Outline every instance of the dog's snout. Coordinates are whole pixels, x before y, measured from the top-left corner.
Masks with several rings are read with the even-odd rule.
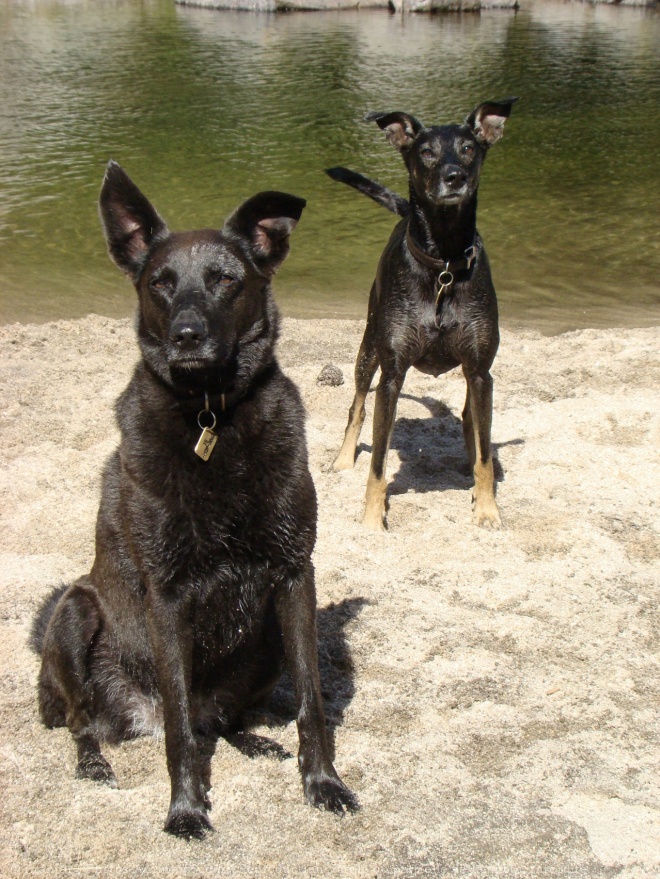
[[[186,310],[177,315],[171,326],[170,333],[170,339],[177,347],[183,350],[192,350],[196,348],[207,339],[208,335],[206,324],[202,317],[195,310]]]
[[[452,188],[459,188],[467,181],[467,172],[461,167],[453,165],[449,165],[443,170],[442,177],[443,182],[448,186]]]

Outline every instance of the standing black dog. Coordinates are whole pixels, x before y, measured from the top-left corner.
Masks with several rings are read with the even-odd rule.
[[[371,466],[367,487],[364,524],[375,531],[385,528],[386,464],[398,398],[409,366],[436,376],[461,365],[467,382],[467,396],[463,414],[463,432],[475,480],[473,503],[475,523],[496,528],[502,524],[495,498],[493,462],[491,449],[492,383],[490,371],[499,343],[497,303],[484,245],[476,229],[477,191],[482,164],[490,146],[499,139],[516,98],[480,104],[462,124],[426,127],[413,116],[400,112],[370,115],[402,155],[409,174],[409,202],[367,178],[342,168],[329,169],[330,176],[355,187],[404,218],[395,228],[382,255],[369,299],[367,324],[355,367],[356,390],[342,447],[333,467],[338,470],[352,468],[365,412],[364,403],[378,365],[382,371],[376,393]]]
[[[303,407],[297,389],[281,372],[273,354],[279,323],[269,279],[288,253],[288,240],[306,201],[280,192],[262,192],[242,204],[219,231],[172,232],[117,163],[108,164],[100,199],[101,216],[112,259],[134,282],[139,298],[138,334],[142,358],[116,407],[122,442],[106,467],[96,531],[96,557],[90,574],[51,596],[35,620],[33,643],[43,656],[39,684],[41,718],[48,727],[67,725],[78,747],[77,776],[116,785],[113,770],[100,751],[101,740],[117,741],[164,728],[172,798],[164,829],[180,837],[202,837],[209,825],[210,737],[233,730],[242,710],[270,693],[286,660],[291,672],[298,707],[299,761],[307,801],[338,813],[358,805],[333,768],[321,698],[317,654],[314,574],[311,557],[316,535],[316,497],[307,462]]]

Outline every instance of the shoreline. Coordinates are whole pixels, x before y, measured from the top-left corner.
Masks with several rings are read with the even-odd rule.
[[[660,306],[653,307],[638,305],[614,305],[591,306],[581,314],[572,309],[545,306],[539,309],[530,305],[513,309],[508,303],[500,304],[499,324],[501,329],[513,333],[538,333],[546,338],[584,330],[605,331],[647,329],[660,326]],[[284,304],[278,302],[282,321],[346,321],[364,324],[366,319],[367,301],[366,295],[363,302],[332,313],[322,303],[313,310],[299,306],[295,297]],[[134,308],[116,313],[103,314],[93,311],[78,315],[8,318],[0,318],[0,329],[18,326],[25,327],[39,327],[47,325],[98,319],[116,321],[133,321],[136,312]]]
[[[505,328],[493,371],[495,386],[493,439],[502,473],[497,492],[505,529],[487,533],[470,525],[470,487],[460,423],[466,385],[458,370],[436,379],[410,370],[401,397],[389,460],[389,533],[374,536],[359,525],[368,468],[373,392],[355,470],[332,472],[353,390],[352,371],[364,320],[284,318],[277,358],[304,395],[311,468],[320,502],[316,558],[321,669],[326,711],[335,742],[337,770],[361,800],[362,812],[339,821],[304,804],[295,760],[248,759],[221,741],[213,761],[213,834],[202,843],[185,844],[162,833],[169,788],[162,742],[144,738],[107,749],[121,786],[115,791],[73,778],[74,751],[68,732],[40,726],[34,694],[38,662],[26,645],[31,618],[44,594],[90,569],[101,469],[118,441],[111,410],[138,357],[131,320],[91,316],[77,320],[0,326],[0,400],[2,561],[0,599],[0,762],[5,792],[0,810],[0,873],[10,879],[68,879],[79,875],[205,879],[280,877],[527,879],[546,877],[648,879],[660,871],[660,791],[657,782],[660,608],[660,411],[660,327],[575,330],[556,336]],[[289,685],[283,681],[274,708],[255,718],[255,730],[295,753],[297,738]],[[345,383],[337,387],[318,385],[317,376],[328,362],[342,369]]]

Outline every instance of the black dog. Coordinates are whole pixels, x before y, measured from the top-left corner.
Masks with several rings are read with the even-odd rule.
[[[116,407],[122,443],[106,467],[96,532],[96,557],[90,574],[50,597],[35,620],[32,641],[43,657],[39,681],[39,710],[47,727],[67,725],[78,747],[77,776],[116,785],[113,770],[100,751],[100,740],[117,741],[164,728],[172,800],[164,829],[181,837],[202,837],[209,825],[210,741],[237,728],[242,710],[266,696],[279,678],[284,660],[291,671],[298,708],[299,764],[307,801],[338,813],[358,805],[335,771],[326,732],[318,672],[314,572],[311,559],[316,533],[316,497],[307,462],[303,407],[296,387],[281,373],[274,355],[279,320],[269,280],[288,252],[288,240],[306,201],[277,191],[259,193],[239,207],[221,230],[170,233],[160,216],[117,164],[109,163],[100,198],[100,209],[111,256],[135,284],[139,300],[138,333],[142,359]]]
[[[475,480],[473,503],[476,524],[496,528],[502,524],[495,498],[491,445],[492,379],[489,371],[499,344],[497,303],[485,249],[476,228],[477,191],[481,167],[489,147],[499,139],[516,97],[502,101],[480,104],[463,124],[427,128],[412,115],[400,112],[370,115],[402,155],[409,174],[409,202],[363,176],[342,168],[329,169],[329,175],[358,189],[405,218],[396,226],[381,257],[370,296],[367,324],[355,367],[356,392],[350,411],[344,442],[333,467],[338,470],[352,468],[365,412],[364,403],[376,370],[380,365],[381,375],[376,393],[371,466],[367,487],[364,525],[378,531],[385,525],[386,463],[398,398],[409,366],[436,376],[461,365],[467,382],[467,396],[463,414],[463,432]]]

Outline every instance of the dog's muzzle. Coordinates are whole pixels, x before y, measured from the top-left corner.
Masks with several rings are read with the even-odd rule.
[[[440,202],[445,202],[449,203],[459,201],[466,197],[470,193],[469,176],[465,169],[452,165],[447,165],[442,169],[437,192],[437,200]]]
[[[177,314],[170,327],[169,336],[169,341],[179,352],[184,353],[197,351],[208,339],[208,328],[205,320],[195,310],[187,309]]]

